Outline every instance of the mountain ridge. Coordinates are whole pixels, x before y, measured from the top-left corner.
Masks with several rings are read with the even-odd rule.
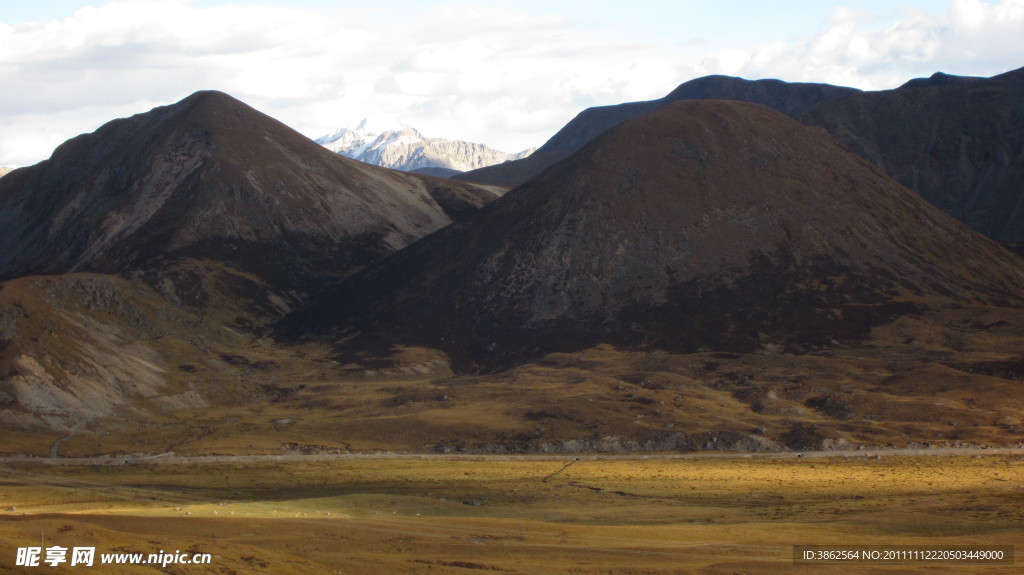
[[[628,119],[638,116],[675,101],[697,99],[719,99],[751,102],[765,105],[788,114],[798,107],[859,92],[855,89],[814,83],[789,83],[771,79],[751,81],[724,75],[711,75],[685,82],[663,97],[655,100],[625,103],[589,108],[582,111],[527,158],[458,175],[455,179],[493,183],[514,187],[541,173],[544,169],[567,157],[600,134]]]
[[[505,198],[478,209],[480,188],[389,171],[340,158],[223,96],[199,94],[195,122],[156,122],[188,106],[117,122],[107,131],[69,143],[57,160],[10,176],[26,187],[20,195],[0,180],[0,219],[37,221],[67,243],[36,244],[0,226],[0,238],[38,260],[35,274],[0,282],[0,424],[5,432],[4,453],[41,455],[407,452],[522,453],[843,449],[851,446],[1014,445],[1020,442],[1022,357],[1020,259],[947,217],[817,128],[804,127],[760,105],[695,101],[622,124]],[[346,213],[401,216],[356,222],[373,230],[349,243],[322,233],[323,244],[283,235],[313,217],[326,227],[345,198],[365,201]],[[456,221],[383,259],[394,247],[381,239],[429,233],[408,221]],[[150,235],[97,237],[136,224]],[[103,260],[80,257],[96,244],[111,273],[96,273]],[[45,251],[69,254],[51,271]],[[97,234],[66,235],[68,221]]]
[[[171,105],[109,122],[92,133],[73,138],[56,149],[50,159],[0,178],[0,393],[0,423],[7,429],[73,432],[100,419],[124,417],[150,422],[186,410],[233,404],[240,396],[257,403],[273,385],[273,378],[263,379],[240,354],[256,349],[275,358],[254,360],[258,366],[295,360],[261,339],[266,324],[283,316],[326,282],[339,279],[468,214],[501,194],[504,190],[397,172],[334,155],[288,127],[225,94],[204,90]],[[299,359],[300,370],[312,366]]]
[[[674,103],[626,122],[590,142],[576,154],[484,208],[473,220],[451,226],[357,275],[284,321],[285,334],[313,333],[325,338],[378,337],[383,341],[442,348],[465,364],[499,369],[539,354],[601,343],[648,346],[692,351],[701,347],[748,353],[767,343],[799,351],[865,335],[872,327],[927,308],[926,300],[1021,300],[1014,290],[1024,278],[1018,258],[951,219],[815,128],[808,128],[766,107],[749,103],[692,100]]]
[[[0,280],[31,274],[80,271],[119,272],[149,266],[160,260],[177,257],[213,257],[272,274],[276,280],[290,286],[323,273],[323,264],[331,261],[340,276],[451,222],[500,194],[500,190],[391,171],[346,159],[323,149],[285,125],[220,92],[204,91],[192,95],[175,104],[110,122],[93,133],[77,136],[56,149],[50,159],[0,179]]]
[[[964,77],[937,73],[927,79],[913,80],[894,90],[864,93],[810,107],[796,118],[805,124],[823,126],[841,143],[884,170],[897,180],[949,214],[989,237],[1008,242],[1024,242],[1024,132],[1018,127],[1024,125],[1024,106],[1020,97],[1024,90],[1024,67],[988,78]]]
[[[869,92],[823,84],[790,83],[777,80],[746,80],[725,76],[708,76],[686,82],[661,99],[585,109],[528,158],[457,175],[456,179],[517,186],[563,159],[598,134],[627,119],[682,99],[723,99],[765,104],[807,124],[823,126],[840,142],[888,172],[895,179],[956,218],[991,237],[1008,242],[1024,242],[1024,205],[1019,182],[1024,181],[1024,137],[1017,128],[1024,120],[1024,111],[1019,96],[1024,87],[1024,67],[988,78],[954,76],[939,72],[926,79],[914,79],[895,89]]]
[[[343,128],[315,140],[315,142],[338,154],[370,164],[408,172],[440,168],[462,172],[526,157],[533,152],[533,148],[517,153],[510,153],[498,151],[481,144],[441,138],[428,138],[414,128],[404,125],[399,128],[376,130],[367,127],[368,120],[364,119],[355,129]]]

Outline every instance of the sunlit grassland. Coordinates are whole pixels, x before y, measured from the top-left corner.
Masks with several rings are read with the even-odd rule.
[[[789,459],[742,458],[685,460],[417,460],[395,459],[262,463],[80,467],[19,466],[4,473],[0,487],[3,499],[0,570],[13,569],[15,548],[39,543],[73,546],[95,545],[98,551],[124,549],[145,552],[192,549],[215,554],[212,567],[175,566],[173,573],[237,572],[300,573],[464,573],[469,569],[516,573],[807,573],[809,568],[792,564],[793,545],[1014,545],[1024,533],[1024,465],[1004,456]],[[922,566],[861,566],[859,572],[914,572]],[[932,572],[963,573],[964,566],[931,566]],[[847,566],[816,568],[814,572],[851,572]],[[985,573],[1012,573],[1013,567],[985,567]]]

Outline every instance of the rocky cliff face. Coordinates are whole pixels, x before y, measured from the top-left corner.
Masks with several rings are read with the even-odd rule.
[[[532,149],[513,154],[494,150],[482,144],[437,138],[426,138],[418,131],[409,127],[377,133],[367,129],[365,120],[357,129],[342,129],[330,135],[319,138],[316,142],[341,155],[371,164],[403,171],[416,171],[428,168],[441,168],[460,172],[476,169],[526,157],[532,153]]]
[[[603,134],[570,158],[490,205],[470,221],[446,229],[353,278],[285,323],[291,333],[313,332],[332,338],[356,334],[441,348],[461,359],[487,367],[506,365],[549,351],[571,349],[600,342],[686,350],[702,348],[751,351],[768,344],[796,350],[862,337],[872,327],[936,302],[1017,301],[1024,274],[1017,258],[944,214],[838,144],[822,130],[804,126],[763,106],[736,102],[688,101],[669,104]]]

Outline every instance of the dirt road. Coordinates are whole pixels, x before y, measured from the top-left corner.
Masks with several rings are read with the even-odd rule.
[[[514,460],[533,461],[564,461],[569,460],[592,461],[610,460],[707,459],[777,459],[800,458],[867,457],[914,456],[950,456],[1003,455],[1024,457],[1024,446],[996,448],[899,448],[887,449],[869,448],[864,450],[748,453],[736,452],[715,452],[628,454],[429,454],[383,452],[376,453],[278,454],[244,455],[180,455],[170,452],[155,454],[138,454],[81,458],[66,457],[0,457],[0,465],[22,463],[49,465],[191,465],[209,463],[249,463],[303,461],[360,460],[429,460],[502,461]]]

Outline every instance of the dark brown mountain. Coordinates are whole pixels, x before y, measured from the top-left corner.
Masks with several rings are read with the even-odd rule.
[[[1024,241],[1024,102],[1024,68],[990,78],[961,77],[938,73],[929,78],[912,80],[894,90],[867,92],[827,85],[788,83],[772,80],[749,81],[723,76],[711,76],[687,82],[660,100],[586,109],[529,158],[460,174],[456,179],[514,186],[521,184],[582,147],[595,136],[626,120],[675,101],[686,99],[719,99],[762,103],[808,124],[824,126],[836,139],[954,217],[988,236],[1005,241]]]
[[[895,90],[856,94],[808,108],[796,116],[801,122],[824,127],[846,146],[883,169],[897,180],[951,215],[990,237],[1006,241],[1024,241],[1024,72],[1023,68],[990,78],[973,78],[936,74],[928,79],[913,80]]]
[[[103,418],[152,421],[185,409],[245,401],[258,403],[280,374],[279,363],[307,374],[319,366],[261,343],[261,326],[282,316],[323,282],[338,279],[474,211],[504,190],[387,170],[340,157],[272,119],[220,92],[199,92],[178,103],[114,122],[63,144],[49,160],[0,178],[0,311],[0,425],[10,437],[37,437],[39,433],[72,432]],[[238,354],[258,350],[252,361]]]
[[[580,113],[533,154],[526,158],[466,172],[452,178],[462,180],[509,186],[516,186],[539,174],[548,167],[570,156],[600,134],[625,121],[676,101],[697,99],[734,100],[762,104],[792,116],[818,103],[858,93],[856,89],[813,83],[789,83],[771,79],[752,81],[721,75],[711,75],[684,83],[664,97],[656,100],[590,108]]]
[[[448,168],[436,167],[428,167],[426,168],[421,168],[411,171],[413,173],[444,178],[450,178],[458,174],[462,173],[461,171]]]
[[[951,218],[837,143],[824,130],[804,126],[764,106],[737,102],[687,101],[667,105],[606,132],[570,158],[485,208],[470,220],[451,226],[357,275],[282,324],[286,334],[314,334],[358,347],[367,343],[423,345],[443,349],[466,368],[506,366],[546,352],[578,349],[598,342],[682,351],[702,349],[749,351],[767,347],[802,350],[854,339],[899,316],[951,305],[1019,303],[1024,270],[1015,256]]]
[[[75,138],[60,146],[46,162],[10,173],[0,181],[0,279],[82,271],[110,273],[159,268],[178,258],[215,259],[254,273],[277,287],[292,289],[322,277],[340,277],[450,223],[496,197],[499,190],[377,168],[336,156],[279,122],[220,92],[198,92],[178,103],[108,123],[95,132]]]

